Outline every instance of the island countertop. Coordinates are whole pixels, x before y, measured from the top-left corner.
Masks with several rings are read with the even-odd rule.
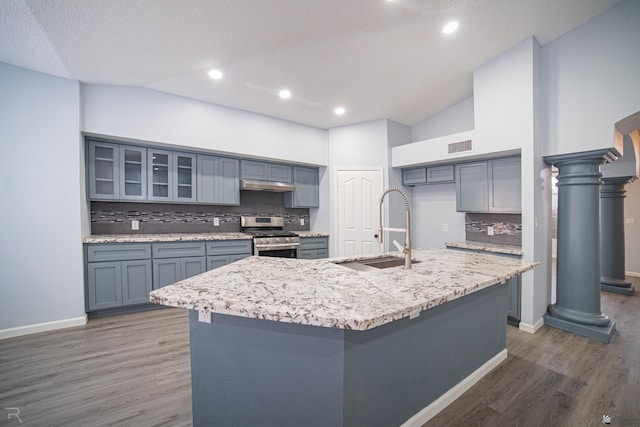
[[[536,267],[539,263],[492,255],[443,249],[413,250],[413,258],[416,262],[410,270],[399,267],[368,271],[357,271],[335,263],[355,260],[350,258],[310,260],[253,256],[153,291],[150,295],[151,303],[197,310],[203,313],[216,313],[275,321],[354,330],[367,330],[408,316],[417,317],[421,312],[506,280]]]
[[[449,248],[456,248],[489,252],[520,256],[523,255],[522,247],[518,246],[501,244],[470,241],[457,242],[448,242],[444,244]]]

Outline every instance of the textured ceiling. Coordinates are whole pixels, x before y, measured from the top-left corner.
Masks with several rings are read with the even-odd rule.
[[[614,5],[618,0],[216,0],[0,0],[0,61],[35,70],[88,83],[140,86],[323,128],[385,118],[411,125],[471,95],[473,70],[529,36],[534,36],[544,45]],[[440,31],[445,22],[453,19],[460,21],[460,31],[447,37]],[[219,81],[210,80],[206,72],[213,67],[221,69],[225,77]],[[287,101],[277,98],[277,92],[283,88],[291,89],[292,97]],[[347,113],[339,118],[332,110],[338,105],[346,107]]]

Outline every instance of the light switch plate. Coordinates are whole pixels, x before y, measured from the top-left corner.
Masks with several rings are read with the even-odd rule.
[[[627,218],[627,224],[634,224],[636,223],[636,219],[634,218]]]
[[[449,229],[448,224],[449,223],[443,223],[442,227],[442,231],[444,232],[448,232]]]

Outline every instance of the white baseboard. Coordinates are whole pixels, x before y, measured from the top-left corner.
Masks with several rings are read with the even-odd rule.
[[[85,314],[84,316],[67,319],[24,326],[0,330],[0,340],[26,335],[43,332],[60,329],[85,325],[87,322],[87,317]]]
[[[420,427],[452,403],[469,389],[492,370],[505,360],[509,351],[505,348],[467,377],[453,387],[436,400],[403,423],[401,427]]]
[[[533,334],[543,326],[544,322],[543,318],[539,318],[533,325],[525,323],[521,321],[519,324],[519,329],[525,332],[527,332]]]
[[[640,277],[640,273],[636,272],[634,272],[626,271],[625,274],[627,276],[636,277]]]

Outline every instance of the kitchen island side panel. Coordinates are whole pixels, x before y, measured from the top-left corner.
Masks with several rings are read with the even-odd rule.
[[[507,285],[495,285],[426,311],[414,319],[405,318],[365,331],[357,331],[278,322],[225,315],[213,314],[212,324],[199,323],[197,310],[190,311],[191,365],[193,388],[193,408],[194,426],[216,425],[253,426],[380,426],[399,425],[431,403],[505,348],[506,344]]]
[[[341,426],[343,410],[343,344],[344,330],[278,322],[218,314],[212,314],[212,324],[198,322],[198,311],[190,310],[190,333],[193,421],[193,426]]]

